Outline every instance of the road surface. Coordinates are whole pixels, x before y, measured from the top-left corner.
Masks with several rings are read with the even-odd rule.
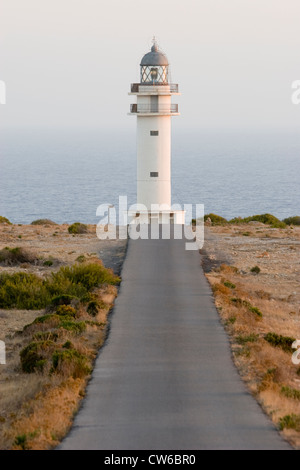
[[[111,324],[107,342],[100,352],[83,404],[75,419],[73,427],[58,449],[150,450],[221,449],[290,449],[253,398],[247,391],[233,364],[228,341],[212,299],[211,291],[202,270],[198,251],[186,251],[184,240],[160,240],[129,240],[128,251],[123,267],[121,288],[111,318]]]

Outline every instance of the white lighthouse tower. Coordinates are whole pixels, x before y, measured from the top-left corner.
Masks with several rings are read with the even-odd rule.
[[[184,224],[184,212],[180,210],[172,210],[171,203],[171,117],[178,115],[178,105],[171,103],[172,95],[179,95],[177,84],[170,83],[169,64],[166,55],[160,51],[154,38],[151,50],[143,56],[140,65],[140,83],[131,84],[131,92],[128,94],[137,96],[137,102],[131,105],[130,114],[137,116],[137,205],[142,208],[135,215],[139,223],[147,223],[151,222]]]

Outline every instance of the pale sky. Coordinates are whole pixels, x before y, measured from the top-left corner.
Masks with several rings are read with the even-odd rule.
[[[135,118],[128,116],[129,106],[135,99],[127,95],[131,83],[139,81],[139,64],[143,55],[150,50],[152,35],[156,36],[160,47],[166,54],[170,62],[173,82],[178,83],[182,96],[172,98],[179,103],[181,116],[173,119],[179,129],[237,129],[266,128],[297,129],[300,125],[300,106],[291,104],[292,82],[300,79],[300,0],[144,0],[0,0],[0,79],[6,83],[7,94],[6,105],[0,105],[0,127],[90,127],[106,129],[135,129]]]

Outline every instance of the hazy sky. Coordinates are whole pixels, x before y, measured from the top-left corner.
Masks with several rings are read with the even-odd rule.
[[[142,57],[150,49],[152,36],[156,36],[161,48],[169,58],[173,81],[179,85],[182,96],[173,98],[180,105],[181,117],[172,119],[176,126],[183,129],[216,128],[300,128],[300,106],[291,104],[292,82],[300,78],[300,0],[107,0],[0,0],[0,79],[5,81],[7,89],[7,105],[0,105],[0,124],[4,127],[36,126],[59,127],[87,127],[129,129],[135,128],[135,118],[126,115],[135,97],[128,96],[130,83],[139,81],[139,64]]]

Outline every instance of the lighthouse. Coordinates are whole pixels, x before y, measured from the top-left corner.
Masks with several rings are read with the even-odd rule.
[[[179,95],[178,84],[171,83],[170,76],[169,63],[165,54],[160,50],[154,37],[151,50],[143,56],[140,65],[140,82],[131,84],[131,90],[129,94],[137,96],[136,103],[130,105],[130,115],[137,115],[137,205],[138,209],[135,214],[130,214],[135,217],[138,223],[171,223],[184,224],[184,210],[172,210],[171,199],[171,117],[179,115],[178,104],[172,103],[172,95]]]

